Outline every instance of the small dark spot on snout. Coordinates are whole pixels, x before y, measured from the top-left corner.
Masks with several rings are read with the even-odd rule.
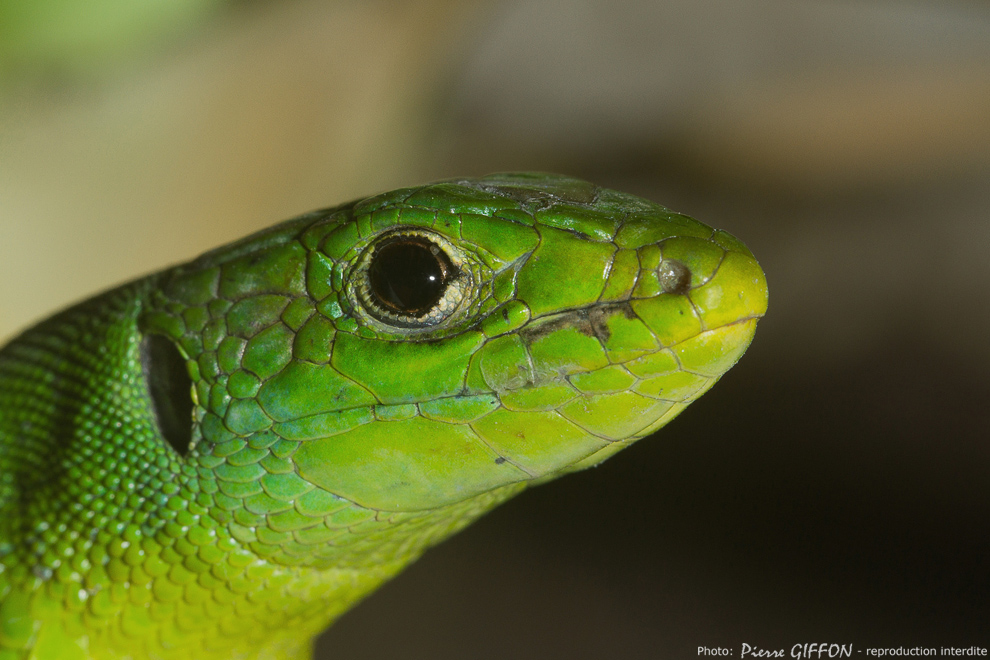
[[[506,462],[506,458],[500,456],[495,459],[495,464],[499,464],[500,465]]]
[[[611,331],[608,325],[608,319],[614,315],[621,314],[629,319],[637,318],[629,302],[618,302],[616,303],[597,304],[590,307],[565,312],[541,319],[521,330],[520,335],[524,342],[531,344],[559,330],[571,328],[589,337],[595,338],[604,343],[610,339]]]
[[[602,343],[606,343],[610,338],[611,334],[611,330],[608,325],[608,319],[615,314],[621,314],[628,319],[635,319],[637,318],[631,306],[628,302],[618,302],[620,303],[598,305],[589,310],[588,315],[589,320],[595,335]]]
[[[581,309],[560,313],[531,324],[519,332],[520,336],[526,343],[531,344],[559,330],[571,327],[588,336],[595,336],[594,330],[585,310]]]

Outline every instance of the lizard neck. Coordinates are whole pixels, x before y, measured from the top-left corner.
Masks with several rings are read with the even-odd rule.
[[[31,329],[0,350],[0,578],[0,649],[75,649],[79,658],[203,658],[306,657],[311,637],[433,545],[524,488],[518,483],[438,510],[402,513],[375,511],[351,505],[330,514],[319,527],[306,530],[276,529],[272,522],[281,511],[265,513],[247,490],[216,478],[214,448],[201,436],[185,457],[165,440],[156,425],[141,361],[141,318],[150,306],[146,295],[154,282],[143,280],[74,307]]]

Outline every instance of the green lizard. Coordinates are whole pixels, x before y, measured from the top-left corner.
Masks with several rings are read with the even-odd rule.
[[[0,660],[229,658],[296,659],[310,656],[312,636],[426,550],[526,487],[596,464],[667,423],[718,379],[744,353],[767,306],[766,278],[749,250],[735,238],[651,202],[569,178],[539,174],[503,174],[404,189],[306,215],[83,302],[29,329],[0,351]]]

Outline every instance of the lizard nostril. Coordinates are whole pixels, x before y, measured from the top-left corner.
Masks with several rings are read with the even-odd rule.
[[[145,337],[141,346],[141,361],[158,428],[163,437],[180,456],[185,457],[189,454],[192,440],[192,422],[193,402],[191,394],[192,382],[187,370],[186,361],[177,348],[169,339],[160,335],[152,334]]]
[[[686,265],[679,261],[671,259],[666,259],[661,262],[657,268],[657,276],[663,292],[683,295],[690,289],[691,273],[689,269]]]

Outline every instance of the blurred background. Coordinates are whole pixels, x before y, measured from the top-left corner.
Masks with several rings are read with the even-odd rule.
[[[441,546],[344,618],[318,642],[319,658],[540,659],[697,657],[697,646],[785,648],[810,641],[892,646],[990,646],[990,265],[990,4],[976,1],[731,0],[409,1],[251,0],[0,0],[0,339],[88,294],[178,261],[295,214],[376,192],[444,177],[518,169],[559,171],[647,197],[740,236],[758,256],[769,277],[771,307],[749,352],[718,386],[665,429],[599,467],[524,494]]]

